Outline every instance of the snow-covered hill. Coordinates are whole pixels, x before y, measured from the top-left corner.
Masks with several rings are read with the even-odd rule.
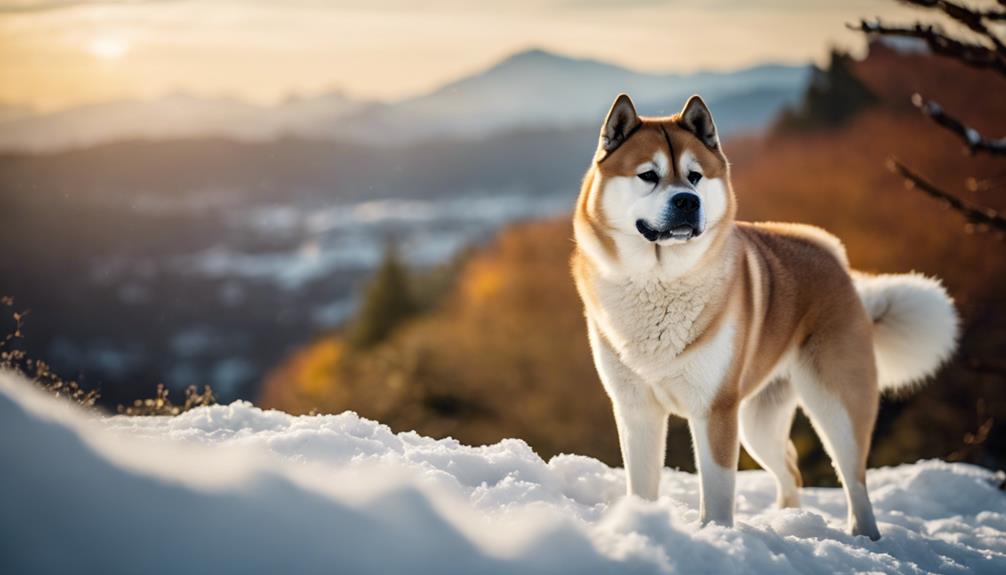
[[[773,487],[762,471],[740,474],[738,528],[697,527],[697,481],[691,473],[664,471],[662,500],[654,503],[623,499],[623,472],[582,456],[564,455],[543,462],[523,441],[512,439],[481,448],[399,432],[352,414],[296,417],[242,403],[198,409],[176,418],[96,418],[42,394],[9,374],[0,377],[0,573],[692,573],[800,573],[873,572],[1006,573],[1006,495],[995,485],[1002,478],[982,468],[934,461],[870,471],[868,478],[884,537],[878,543],[844,534],[844,503],[837,489],[807,489],[803,510],[772,510]]]

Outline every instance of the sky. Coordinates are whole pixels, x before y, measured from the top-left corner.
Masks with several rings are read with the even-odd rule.
[[[0,0],[0,104],[50,111],[83,104],[121,99],[152,98],[172,93],[234,97],[266,104],[291,96],[341,91],[354,98],[389,101],[423,93],[458,77],[480,70],[516,51],[536,47],[578,57],[595,58],[650,72],[683,72],[705,69],[732,69],[766,61],[791,62],[823,61],[830,44],[862,50],[862,38],[844,25],[866,15],[906,21],[912,14],[892,0],[509,0]]]

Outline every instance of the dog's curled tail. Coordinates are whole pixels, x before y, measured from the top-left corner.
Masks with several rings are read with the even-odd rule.
[[[958,334],[959,320],[952,298],[948,295],[939,280],[916,273],[906,274],[870,275],[856,272],[853,276],[859,296],[873,321],[874,329],[873,334],[879,384],[883,393],[917,386],[934,373],[951,355],[955,349]]]

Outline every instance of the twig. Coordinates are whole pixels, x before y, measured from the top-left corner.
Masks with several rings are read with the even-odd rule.
[[[899,0],[903,3],[918,7],[935,9],[939,10],[952,19],[962,24],[974,32],[990,41],[1000,55],[1006,55],[1006,46],[998,36],[985,24],[985,20],[997,21],[1006,18],[1006,14],[997,10],[989,10],[981,11],[947,0]]]
[[[912,103],[925,115],[941,126],[954,133],[963,139],[971,153],[980,152],[986,152],[992,154],[1006,154],[1006,138],[991,139],[983,136],[977,131],[956,118],[946,113],[940,104],[931,100],[925,100],[919,93],[912,95]]]
[[[888,162],[888,168],[893,172],[904,178],[911,187],[944,202],[951,208],[964,216],[967,221],[976,225],[990,227],[1002,232],[1006,232],[1006,219],[993,209],[976,205],[940,189],[922,177],[913,172],[898,161],[892,158]]]
[[[995,418],[990,416],[983,420],[981,424],[976,428],[974,432],[967,432],[963,438],[963,446],[959,449],[947,456],[947,461],[961,461],[965,460],[974,452],[985,444],[995,424]]]
[[[29,314],[30,310],[26,310],[21,312],[12,312],[12,318],[14,321],[14,325],[13,329],[4,335],[0,342],[0,349],[4,349],[14,339],[23,337],[22,330],[24,326],[24,318]],[[0,305],[7,307],[12,307],[14,302],[9,296],[0,297]]]
[[[847,24],[849,29],[863,32],[869,34],[898,37],[915,38],[925,41],[931,51],[936,54],[956,59],[969,66],[981,69],[991,69],[1006,77],[1006,59],[994,50],[980,44],[962,41],[945,34],[935,26],[918,23],[912,26],[890,26],[879,21],[869,22],[864,19],[858,24]]]
[[[995,417],[989,413],[987,402],[984,398],[979,398],[976,403],[975,412],[976,422],[980,422],[973,432],[967,432],[962,439],[963,446],[946,456],[948,461],[960,461],[973,460],[974,456],[982,451],[996,423]]]

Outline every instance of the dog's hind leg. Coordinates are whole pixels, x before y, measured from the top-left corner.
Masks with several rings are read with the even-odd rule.
[[[880,537],[866,485],[866,466],[871,437],[879,405],[879,391],[877,385],[871,338],[867,336],[858,338],[831,338],[827,345],[819,348],[812,342],[806,347],[803,356],[794,368],[792,382],[799,398],[832,461],[842,483],[847,497],[849,529],[853,535],[865,535],[876,541]]]
[[[777,506],[782,507],[799,507],[799,488],[803,485],[797,462],[797,451],[789,438],[796,407],[796,397],[788,380],[777,379],[741,404],[740,415],[740,436],[742,445],[760,466],[773,474],[777,483]]]

